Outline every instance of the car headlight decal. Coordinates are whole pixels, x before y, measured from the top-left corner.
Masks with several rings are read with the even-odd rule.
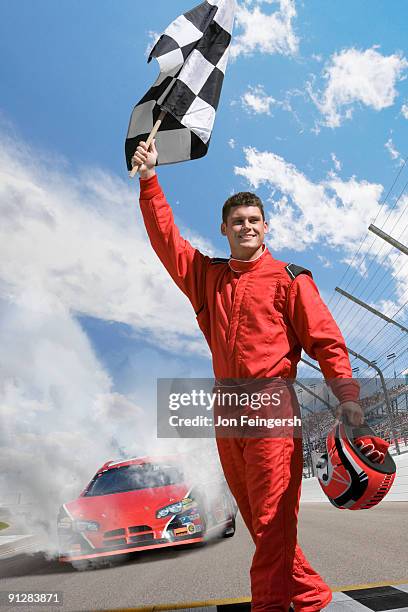
[[[95,521],[81,520],[76,520],[74,524],[77,531],[81,532],[86,531],[91,531],[95,532],[99,530],[100,526],[98,525],[100,524]]]
[[[185,508],[184,501],[185,500],[181,500],[181,501],[167,505],[167,506],[163,507],[156,512],[156,518],[164,518],[171,514],[178,514],[184,511]]]

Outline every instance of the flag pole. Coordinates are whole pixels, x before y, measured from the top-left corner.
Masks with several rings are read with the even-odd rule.
[[[151,132],[150,133],[146,142],[146,143],[148,150],[150,146],[158,131],[163,120],[166,115],[166,111],[162,110]],[[129,170],[129,177],[132,178],[136,175],[138,171],[140,166],[134,166],[130,172]]]

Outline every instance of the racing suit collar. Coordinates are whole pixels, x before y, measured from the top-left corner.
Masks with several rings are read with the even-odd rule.
[[[264,260],[267,253],[270,253],[264,243],[263,246],[263,250],[261,254],[255,259],[251,260],[244,260],[236,259],[232,257],[229,258],[228,264],[230,268],[233,272],[242,273],[251,271],[255,269],[261,265]]]

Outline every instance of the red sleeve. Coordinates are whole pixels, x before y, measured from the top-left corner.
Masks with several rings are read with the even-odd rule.
[[[288,314],[292,326],[302,347],[311,358],[317,360],[325,378],[340,402],[351,401],[357,401],[359,396],[359,387],[358,382],[352,379],[352,373],[349,358],[344,339],[337,325],[327,307],[321,298],[318,290],[312,278],[305,274],[300,274],[293,282],[289,290],[288,299]]]
[[[201,307],[205,297],[205,274],[210,258],[203,255],[186,240],[182,238],[174,220],[173,214],[155,175],[147,180],[140,179],[140,205],[146,229],[153,248],[174,281],[190,300],[196,313]]]

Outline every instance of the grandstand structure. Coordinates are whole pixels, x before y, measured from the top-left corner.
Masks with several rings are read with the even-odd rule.
[[[346,268],[337,287],[333,289],[328,305],[344,336],[349,353],[354,376],[360,381],[361,401],[365,411],[366,420],[378,435],[389,441],[391,452],[399,453],[408,451],[408,318],[407,314],[408,294],[408,157],[405,158],[385,196],[375,208],[373,219],[367,219],[367,230],[355,252],[350,254]],[[324,383],[321,372],[315,373],[320,368],[303,358],[296,387],[302,411],[305,468],[304,477],[314,476],[313,454],[323,451],[327,433],[333,426],[336,400]],[[313,379],[302,378],[313,375]]]
[[[392,453],[408,452],[408,383],[403,379],[386,379],[391,407],[391,421],[386,405],[384,393],[379,389],[361,398],[361,403],[364,409],[366,421],[378,436],[390,442],[390,449]],[[305,380],[299,380],[301,390],[299,394],[302,416],[304,454],[304,477],[314,476],[314,455],[324,452],[326,438],[335,421],[334,413],[336,400],[322,379],[318,389],[313,392],[316,397],[307,403],[303,399],[303,391],[307,384]],[[365,381],[365,386],[360,380],[361,388],[368,387],[370,381]],[[317,387],[316,383],[310,383]]]

